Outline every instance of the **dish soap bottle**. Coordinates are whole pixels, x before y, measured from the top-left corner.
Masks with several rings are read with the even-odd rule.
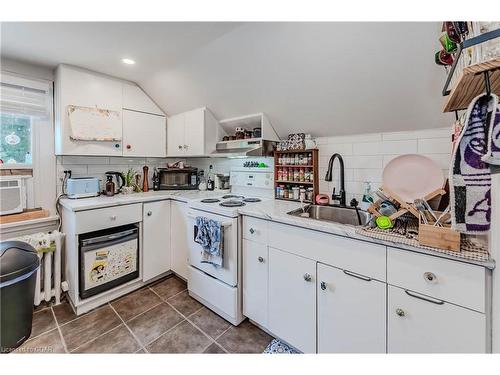
[[[115,192],[115,185],[113,181],[113,176],[109,175],[105,177],[107,177],[107,180],[105,186],[105,192],[106,196],[114,196]]]
[[[371,196],[371,185],[369,181],[364,181],[365,185],[364,192],[361,203],[360,204],[360,208],[366,212],[373,202],[373,198]]]
[[[210,165],[207,177],[207,190],[212,191],[214,190],[215,184],[214,178],[213,175],[213,167],[214,166]]]

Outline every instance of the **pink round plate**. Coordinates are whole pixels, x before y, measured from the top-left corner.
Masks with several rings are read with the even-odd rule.
[[[429,158],[418,154],[407,154],[396,157],[387,164],[383,171],[382,180],[383,185],[392,191],[407,202],[412,203],[416,199],[425,197],[428,194],[443,187],[444,183],[443,173],[437,164]]]

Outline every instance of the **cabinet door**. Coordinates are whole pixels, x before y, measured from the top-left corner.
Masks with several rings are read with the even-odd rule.
[[[132,157],[166,157],[166,120],[164,116],[150,114],[123,109],[123,141],[124,147],[123,152],[123,156]]]
[[[171,204],[171,219],[172,227],[171,240],[172,262],[172,270],[182,277],[186,279],[188,278],[188,249],[189,245],[188,217],[187,218],[188,207],[187,203],[172,201]]]
[[[318,353],[385,353],[386,349],[386,284],[375,280],[333,267],[318,263],[317,274],[318,280],[317,284],[318,332]]]
[[[264,327],[268,327],[268,265],[269,261],[267,244],[263,244],[248,240],[243,240],[243,314]]]
[[[186,151],[186,156],[199,156],[205,154],[205,109],[197,109],[185,113],[185,138],[183,147],[185,147]]]
[[[145,92],[138,86],[133,84],[127,83],[123,83],[123,108],[126,109],[132,110],[164,116],[164,114],[161,110]]]
[[[185,154],[184,142],[185,128],[185,114],[181,114],[175,115],[168,118],[167,125],[167,156],[184,156]]]
[[[484,314],[428,297],[417,293],[392,286],[388,286],[388,353],[484,353],[486,349],[486,319]]]
[[[269,329],[276,335],[304,353],[316,353],[316,262],[312,260],[269,247]]]
[[[142,251],[143,267],[143,281],[149,280],[171,269],[170,229],[170,200],[165,200],[143,204],[143,247]]]

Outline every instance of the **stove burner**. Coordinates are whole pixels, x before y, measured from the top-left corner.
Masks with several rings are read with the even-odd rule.
[[[244,202],[237,200],[227,200],[229,201],[225,201],[221,203],[220,202],[220,206],[225,207],[235,207],[244,206],[245,204]]]
[[[244,196],[231,194],[226,195],[222,196],[222,199],[239,198],[244,198]]]
[[[220,202],[220,200],[215,198],[209,198],[205,199],[202,199],[201,202],[204,203],[215,203]]]
[[[245,198],[244,197],[243,202],[259,202],[262,200],[258,198]]]

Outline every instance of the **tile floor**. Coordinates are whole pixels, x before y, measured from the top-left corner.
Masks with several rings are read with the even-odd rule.
[[[79,317],[74,314],[69,304],[65,302],[57,306],[40,306],[35,310],[31,338],[14,352],[21,353],[145,353],[261,353],[273,338],[252,324],[247,320],[235,327],[199,303],[188,295],[185,282],[173,275],[162,280],[126,295]]]

